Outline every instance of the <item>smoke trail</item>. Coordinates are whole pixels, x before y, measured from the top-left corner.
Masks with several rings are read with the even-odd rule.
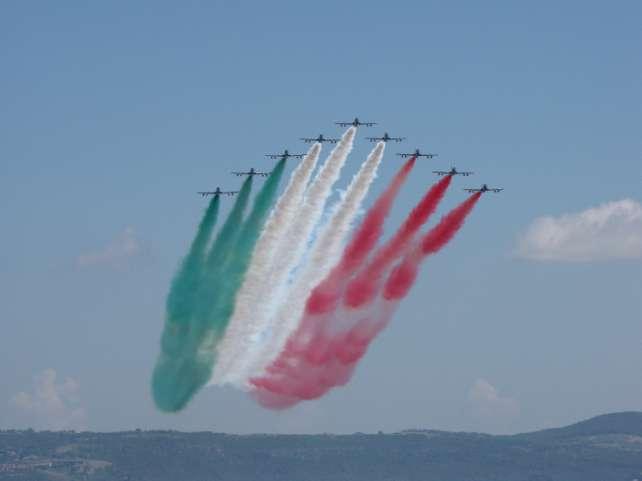
[[[305,252],[306,245],[322,215],[326,202],[352,148],[356,129],[352,126],[345,133],[322,167],[305,194],[305,200],[298,210],[297,216],[293,219],[274,254],[274,261],[267,276],[251,282],[264,283],[269,289],[264,298],[274,300],[287,281],[287,277],[301,260]],[[246,324],[242,335],[234,335],[229,342],[233,347],[228,357],[233,358],[233,365],[229,367],[223,378],[223,382],[229,382],[243,387],[243,380],[239,374],[245,364],[253,344],[273,312],[273,304],[257,306],[253,304],[251,308],[252,317],[241,321]]]
[[[388,324],[399,302],[407,294],[415,279],[418,266],[422,259],[444,247],[456,234],[481,195],[474,194],[443,218],[439,224],[428,232],[404,258],[387,279],[383,297],[375,308],[362,310],[356,321],[347,329],[341,326],[343,320],[338,315],[328,318],[305,316],[296,335],[291,337],[278,359],[269,366],[265,375],[250,380],[256,389],[252,394],[257,401],[266,407],[277,409],[287,408],[302,400],[319,398],[333,387],[343,385],[350,379],[357,363],[365,353],[371,342]]]
[[[244,182],[240,190],[235,203],[220,231],[211,246],[205,261],[203,269],[202,281],[198,287],[193,318],[191,319],[190,340],[190,353],[198,350],[204,335],[209,327],[209,314],[213,306],[223,294],[225,281],[224,275],[234,256],[236,244],[243,226],[243,217],[250,197],[253,181],[252,177],[248,177]]]
[[[209,239],[217,220],[220,204],[219,195],[214,195],[210,201],[197,230],[197,234],[193,240],[188,253],[182,262],[180,269],[173,279],[166,305],[167,317],[168,322],[183,322],[191,315],[195,292],[202,275],[202,264]]]
[[[415,246],[411,246],[398,266],[393,269],[386,281],[383,294],[378,305],[370,309],[361,310],[358,321],[349,331],[333,340],[331,347],[332,356],[343,365],[354,364],[362,357],[373,338],[387,325],[400,301],[406,296],[415,280],[419,265],[426,257],[437,252],[450,242],[460,229],[482,194],[475,193],[450,212],[418,242]],[[342,383],[347,382],[346,371],[344,371],[340,379]]]
[[[453,177],[448,175],[431,187],[407,217],[402,225],[391,239],[377,251],[372,261],[364,268],[360,272],[356,278],[351,281],[346,291],[344,302],[346,306],[355,309],[360,307],[373,299],[379,286],[380,280],[383,274],[395,260],[403,255],[409,242],[413,239],[417,232],[433,213],[443,197]]]
[[[382,232],[384,222],[395,198],[414,165],[417,158],[413,157],[404,164],[386,189],[372,206],[348,245],[344,250],[339,262],[323,280],[310,292],[314,283],[305,285],[306,290],[299,292],[293,288],[290,303],[285,303],[281,313],[282,319],[289,319],[292,327],[272,345],[271,356],[262,358],[263,365],[267,364],[264,375],[255,376],[249,381],[256,387],[264,387],[269,385],[276,390],[274,378],[281,379],[282,395],[284,390],[302,395],[302,384],[294,380],[302,363],[306,363],[306,373],[309,374],[311,366],[300,355],[316,356],[320,352],[316,346],[324,344],[319,338],[325,338],[324,327],[332,318],[332,312],[350,276],[364,260],[374,247]],[[326,275],[333,263],[326,263],[324,271],[312,271],[317,274],[316,283]],[[376,160],[383,154],[383,144],[375,149],[368,161]],[[330,221],[327,232],[331,235],[336,231],[336,224]],[[305,312],[298,327],[295,327],[293,321],[297,321],[302,313],[305,305]],[[323,250],[314,249],[315,255],[323,254]],[[304,300],[306,292],[310,293],[306,304]],[[308,391],[310,387],[306,385],[304,389]],[[270,365],[269,360],[276,357]],[[258,369],[253,372],[263,372]]]
[[[440,223],[427,233],[415,249],[411,250],[389,276],[384,287],[383,297],[387,300],[398,300],[404,298],[414,283],[420,262],[427,256],[436,252],[448,243],[459,230],[481,196],[479,192],[472,195],[443,218]]]
[[[332,214],[321,230],[310,250],[310,258],[290,287],[286,298],[275,315],[270,321],[271,335],[253,356],[246,356],[246,368],[242,373],[242,379],[250,373],[262,370],[266,364],[280,352],[289,334],[296,328],[296,324],[304,310],[305,300],[310,291],[330,270],[340,257],[342,246],[370,186],[374,180],[385,149],[385,144],[381,142],[377,144],[352,180],[341,200],[334,206]]]
[[[382,233],[384,222],[401,187],[415,164],[417,158],[413,156],[403,165],[388,187],[371,208],[343,253],[340,262],[335,266],[327,277],[311,291],[306,303],[306,313],[311,315],[324,313],[336,308],[336,304],[349,277],[366,258],[375,246]]]
[[[220,381],[235,361],[234,346],[238,343],[238,339],[246,338],[249,334],[247,327],[251,318],[258,322],[256,318],[262,312],[256,307],[265,304],[269,286],[265,281],[275,256],[278,247],[297,212],[302,201],[304,192],[318,159],[321,148],[320,144],[316,142],[311,148],[300,164],[294,169],[288,185],[278,200],[257,242],[243,283],[237,294],[234,311],[225,334],[217,348],[218,356],[212,382]]]
[[[351,127],[346,132],[328,158],[306,192],[305,202],[300,208],[297,217],[289,228],[288,233],[275,256],[276,262],[270,274],[269,285],[281,285],[287,276],[300,261],[304,254],[307,243],[310,238],[315,227],[321,218],[328,199],[332,192],[332,188],[338,179],[347,157],[352,149],[356,128]]]
[[[232,247],[236,240],[243,225],[243,218],[251,193],[253,182],[253,177],[251,176],[244,181],[233,206],[227,218],[220,231],[216,237],[208,253],[205,263],[204,272],[207,277],[201,288],[206,290],[217,280],[215,277],[222,269],[224,264],[232,258],[233,251]],[[201,300],[206,301],[208,296],[201,295]]]
[[[211,262],[208,266],[208,272],[205,278],[210,280],[211,284],[204,284],[199,291],[199,307],[191,331],[184,333],[186,341],[178,359],[160,359],[154,372],[152,383],[154,398],[159,409],[173,412],[182,409],[199,389],[210,379],[215,358],[215,345],[224,331],[233,309],[236,294],[250,259],[250,255],[274,200],[285,165],[285,160],[280,160],[256,198],[251,212],[235,239],[229,239],[233,244],[221,241],[221,245],[227,250],[232,249],[231,254],[221,253],[224,262]],[[218,252],[211,252],[208,261],[214,257],[220,259]]]
[[[166,322],[161,342],[162,351],[161,355],[171,355],[180,350],[181,342],[173,334],[187,325],[193,312],[195,296],[195,292],[202,278],[203,272],[203,261],[210,236],[217,220],[220,204],[220,197],[216,194],[211,200],[203,216],[189,250],[172,282],[166,305]]]
[[[482,194],[475,193],[448,214],[432,229],[423,237],[416,247],[410,251],[388,277],[383,295],[378,305],[371,309],[362,310],[357,322],[348,331],[325,342],[326,346],[313,346],[311,350],[314,354],[314,348],[323,350],[322,366],[313,365],[315,377],[298,387],[302,399],[308,399],[320,397],[332,387],[342,385],[348,382],[358,361],[362,358],[373,339],[385,328],[390,321],[399,303],[407,294],[414,283],[420,262],[428,256],[437,252],[450,242],[459,230]],[[308,362],[318,360],[309,355],[305,358]]]
[[[207,307],[212,302],[211,289],[216,293],[220,276],[216,276],[216,268],[222,264],[216,260],[224,258],[242,223],[243,215],[251,190],[252,182],[251,176],[243,183],[234,205],[227,219],[206,256],[204,251],[208,240],[202,235],[197,235],[199,249],[198,262],[198,282],[190,286],[189,295],[189,309],[185,309],[181,318],[176,317],[172,310],[168,309],[166,325],[161,340],[161,351],[152,376],[152,393],[157,407],[162,410],[172,412],[179,410],[187,403],[192,366],[197,363],[194,359],[206,328],[206,317]],[[168,305],[174,305],[176,301],[168,299]],[[216,208],[218,211],[218,196],[216,196]]]
[[[336,332],[318,332],[304,343],[288,345],[291,358],[271,366],[267,376],[251,380],[256,388],[252,393],[253,398],[265,407],[273,409],[285,409],[302,401],[320,398],[332,388],[344,385],[350,380],[358,362],[362,358],[373,339],[385,328],[391,318],[397,303],[379,302],[376,308],[366,310],[355,324],[349,330]],[[341,321],[335,318],[335,322]]]
[[[216,301],[208,316],[208,327],[218,335],[224,331],[232,313],[237,292],[240,286],[250,261],[251,255],[267,216],[274,201],[279,184],[285,165],[285,160],[281,160],[276,166],[256,198],[253,207],[236,240],[229,264],[223,266],[221,274],[223,278],[220,283],[221,294],[216,296]]]

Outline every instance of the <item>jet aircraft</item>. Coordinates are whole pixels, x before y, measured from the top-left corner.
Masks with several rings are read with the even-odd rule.
[[[459,175],[465,176],[469,176],[473,174],[473,172],[469,171],[459,171],[454,167],[447,171],[439,171],[437,170],[432,172],[440,176],[444,176],[448,175],[452,176]]]
[[[340,140],[339,139],[333,138],[325,138],[321,133],[318,137],[314,138],[303,138],[299,139],[302,140],[307,143],[312,143],[316,142],[321,143],[327,142],[332,143],[336,143]]]
[[[403,158],[414,157],[420,158],[421,157],[425,157],[431,159],[439,155],[437,154],[429,153],[423,154],[425,153],[421,153],[419,149],[417,149],[412,153],[396,153]]]
[[[492,192],[496,193],[500,192],[504,189],[502,188],[490,188],[486,185],[488,184],[483,184],[482,187],[477,189],[473,188],[468,188],[464,189],[465,191],[473,193],[476,192],[484,193],[487,192]]]
[[[361,122],[358,118],[357,116],[353,121],[346,122],[340,121],[335,122],[335,124],[343,127],[352,126],[357,127],[362,125],[368,127],[370,127],[376,125],[376,122]]]
[[[273,159],[277,159],[286,160],[291,157],[293,158],[297,158],[301,159],[306,155],[304,154],[291,154],[286,148],[283,153],[279,154],[266,154],[266,157]]]
[[[399,142],[405,140],[405,137],[390,137],[386,131],[382,137],[367,137],[365,138],[371,142],[383,141],[384,142],[392,141]]]
[[[270,172],[263,172],[257,171],[253,168],[252,168],[248,171],[242,172],[238,171],[234,171],[231,173],[237,176],[252,176],[257,175],[261,176],[266,177],[270,175]]]
[[[227,195],[232,196],[238,193],[238,191],[222,191],[221,192],[220,187],[217,187],[215,191],[206,191],[198,192],[201,196],[205,197],[209,195]]]

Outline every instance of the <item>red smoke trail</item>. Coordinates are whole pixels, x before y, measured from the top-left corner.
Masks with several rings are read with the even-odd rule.
[[[374,255],[367,267],[361,270],[357,277],[350,282],[344,295],[344,302],[351,310],[347,312],[336,311],[334,324],[339,324],[337,331],[330,340],[326,340],[319,326],[324,324],[317,322],[316,338],[309,343],[307,352],[302,355],[308,363],[325,364],[325,375],[332,373],[332,381],[329,387],[337,384],[337,380],[343,379],[347,382],[354,367],[354,363],[362,357],[372,339],[384,328],[392,314],[392,310],[386,310],[389,314],[383,315],[378,308],[372,315],[364,314],[364,306],[373,300],[379,287],[380,279],[394,261],[406,252],[406,247],[439,204],[451,182],[453,176],[447,176],[430,188],[421,200],[413,209],[395,235],[382,247]],[[317,387],[322,385],[321,379],[316,379]]]
[[[452,179],[452,175],[447,175],[429,189],[421,200],[411,212],[394,236],[382,247],[376,253],[373,260],[348,285],[344,299],[345,306],[355,309],[361,307],[375,297],[380,279],[383,274],[396,259],[404,254],[407,245],[413,238],[420,228],[434,212],[449,186]]]
[[[348,381],[357,363],[365,353],[373,339],[387,326],[398,304],[407,294],[414,283],[420,263],[426,257],[437,252],[447,244],[461,228],[465,220],[472,210],[482,194],[477,193],[472,195],[449,213],[419,241],[415,249],[411,250],[391,273],[386,282],[383,294],[384,302],[374,310],[378,315],[360,320],[346,333],[334,339],[326,355],[331,360],[326,363],[332,368],[325,374],[327,379],[317,379],[317,383],[326,386],[324,393],[331,387],[344,384]],[[334,377],[333,381],[327,382]]]
[[[425,257],[438,251],[450,241],[462,226],[466,218],[482,195],[479,192],[472,195],[465,201],[441,219],[439,224],[427,233],[415,249],[405,256],[401,263],[392,271],[384,287],[383,297],[388,300],[399,300],[406,296],[415,281],[419,264]]]
[[[263,377],[251,381],[255,388],[253,396],[263,406],[274,409],[284,409],[304,400],[319,398],[332,388],[348,382],[358,362],[364,355],[373,339],[386,327],[399,303],[407,294],[415,281],[418,268],[422,260],[429,255],[435,253],[447,244],[459,230],[482,194],[478,193],[473,195],[449,213],[416,244],[415,248],[410,251],[387,278],[382,296],[376,306],[362,312],[358,320],[348,330],[341,330],[342,320],[335,315],[325,318],[306,316],[297,332],[289,340],[285,349]]]
[[[384,221],[390,210],[393,202],[415,163],[417,158],[413,156],[403,165],[387,188],[380,196],[371,208],[343,252],[340,262],[335,266],[327,277],[313,289],[307,300],[306,307],[306,313],[316,315],[333,310],[337,305],[343,286],[347,280],[362,263],[372,250],[382,233]]]
[[[333,337],[321,332],[314,333],[312,339],[300,346],[289,344],[281,354],[278,360],[269,367],[266,375],[251,381],[254,387],[252,395],[262,406],[274,409],[282,409],[290,407],[304,400],[318,399],[334,387],[346,384],[350,379],[358,361],[365,353],[371,341],[387,324],[388,315],[382,315],[380,319],[374,318],[363,318],[347,332],[338,333]]]
[[[416,163],[414,155],[401,167],[389,185],[369,210],[359,227],[344,250],[341,259],[326,278],[313,289],[307,300],[305,312],[298,328],[290,337],[279,357],[268,366],[266,375],[249,381],[260,391],[267,390],[281,396],[272,396],[269,401],[262,401],[274,406],[288,403],[284,400],[294,389],[298,399],[316,397],[314,387],[306,384],[307,375],[297,382],[298,373],[307,373],[316,366],[323,366],[330,353],[328,349],[333,336],[324,332],[325,327],[330,321],[341,297],[345,286],[350,278],[371,252],[382,234],[384,222],[400,189]]]

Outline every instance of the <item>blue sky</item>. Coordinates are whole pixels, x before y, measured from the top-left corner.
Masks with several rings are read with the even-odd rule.
[[[0,77],[0,215],[4,223],[0,267],[0,323],[0,426],[52,426],[51,417],[76,419],[80,409],[85,427],[98,430],[163,427],[249,432],[374,431],[414,427],[511,432],[556,425],[607,411],[642,408],[642,314],[639,206],[642,196],[642,119],[641,4],[633,1],[451,2],[327,2],[3,2],[0,25],[3,73]],[[460,187],[487,182],[507,190],[483,199],[459,237],[444,251],[426,263],[421,278],[393,322],[371,348],[350,385],[320,400],[281,414],[262,410],[239,392],[215,388],[204,390],[183,414],[168,416],[155,411],[149,393],[149,375],[158,350],[165,295],[173,272],[186,249],[205,205],[194,191],[239,186],[228,172],[239,167],[271,168],[265,152],[300,149],[299,136],[341,133],[331,122],[355,117],[381,122],[381,129],[362,130],[342,180],[342,187],[368,153],[365,134],[387,132],[408,137],[404,149],[419,147],[439,153],[439,158],[418,165],[399,198],[386,230],[388,234],[433,180],[430,170],[453,166],[476,171],[474,178],[456,179],[441,212],[463,199]],[[595,231],[573,218],[553,227],[572,230],[573,246],[584,245],[589,254],[578,260],[564,248],[545,262],[540,254],[518,255],[520,241],[537,217],[570,214],[631,198],[634,212],[623,220],[606,207],[607,229]],[[379,177],[368,198],[371,202],[398,166],[390,144]],[[62,398],[60,405],[34,402],[34,376]],[[26,392],[31,402],[15,403],[19,392]]]

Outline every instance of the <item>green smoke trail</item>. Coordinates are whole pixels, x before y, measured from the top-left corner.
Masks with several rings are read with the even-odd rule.
[[[187,320],[192,312],[194,298],[203,270],[203,262],[208,242],[217,220],[220,204],[219,195],[214,195],[210,202],[200,223],[187,255],[183,260],[180,269],[174,278],[168,295],[166,308],[168,321],[181,323]]]
[[[241,285],[250,261],[252,252],[272,206],[276,198],[277,191],[285,168],[285,160],[281,160],[276,166],[255,199],[252,210],[243,225],[234,243],[234,248],[221,263],[220,270],[217,270],[216,295],[212,297],[215,301],[208,305],[209,311],[202,313],[208,324],[197,353],[193,373],[194,386],[186,392],[186,402],[202,387],[210,380],[216,356],[216,346],[223,335],[233,313],[237,293]],[[210,289],[210,285],[204,284],[204,289]],[[209,297],[213,294],[210,290]]]
[[[204,273],[207,279],[202,286],[206,291],[212,291],[210,282],[216,282],[216,276],[222,272],[224,267],[225,261],[232,257],[234,251],[231,248],[236,240],[243,224],[243,216],[248,202],[253,180],[253,176],[249,176],[244,182],[240,190],[235,204],[220,232],[214,242],[205,260]]]
[[[221,251],[228,248],[242,225],[243,215],[251,193],[252,181],[251,176],[243,184],[232,209],[208,253],[205,252],[211,231],[202,236],[200,228],[192,246],[198,245],[198,255],[186,257],[194,261],[198,266],[189,265],[198,271],[197,283],[185,282],[180,284],[178,280],[185,279],[183,265],[173,284],[173,288],[168,297],[167,321],[161,340],[161,351],[152,376],[152,392],[156,405],[164,411],[176,411],[188,401],[178,402],[182,396],[177,397],[177,393],[186,392],[193,383],[189,379],[198,347],[201,341],[206,324],[202,314],[206,309],[203,304],[211,304],[212,300],[203,295],[205,284],[213,281],[220,282],[221,278],[215,271],[215,258],[222,257]],[[186,294],[179,299],[189,299],[189,304],[179,311],[174,308],[179,297],[174,291]],[[217,286],[213,284],[212,289],[217,292]],[[211,294],[211,288],[206,291]]]
[[[285,161],[281,159],[257,196],[250,214],[245,222],[241,223],[243,208],[249,194],[251,183],[246,180],[247,194],[240,193],[237,202],[207,257],[201,283],[194,304],[195,309],[190,324],[190,330],[179,333],[182,340],[181,348],[174,352],[174,356],[163,356],[166,350],[164,346],[152,378],[152,390],[156,404],[161,410],[173,412],[181,410],[199,389],[209,381],[215,360],[215,347],[225,330],[233,311],[236,293],[239,289],[250,260],[252,251],[275,199],[278,188],[285,166]]]
[[[241,285],[250,261],[252,252],[271,208],[274,202],[278,188],[285,166],[285,160],[281,160],[275,167],[270,176],[257,196],[254,203],[253,208],[238,237],[233,253],[224,267],[224,282],[221,286],[222,295],[216,297],[216,301],[208,314],[212,336],[204,342],[202,348],[207,351],[214,351],[214,345],[223,334],[233,312],[237,292]]]
[[[189,338],[189,352],[193,355],[200,348],[206,331],[210,328],[209,313],[218,299],[225,295],[227,282],[225,266],[229,264],[229,260],[234,257],[235,248],[239,234],[243,226],[243,216],[250,196],[253,180],[249,176],[245,181],[238,195],[237,200],[204,261],[202,280],[198,287],[194,302],[194,314],[191,324],[192,329]]]

